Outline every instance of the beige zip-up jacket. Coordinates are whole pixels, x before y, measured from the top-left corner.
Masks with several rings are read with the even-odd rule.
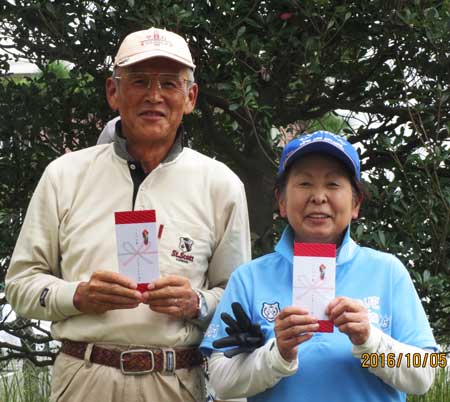
[[[95,270],[118,270],[114,220],[114,212],[132,209],[133,184],[126,160],[115,152],[114,144],[93,147],[67,154],[50,163],[43,174],[30,203],[12,258],[6,279],[6,298],[17,313],[25,317],[52,321],[52,334],[55,339],[147,346],[180,346],[197,345],[208,322],[176,320],[150,310],[146,304],[133,309],[109,311],[100,315],[81,314],[73,305],[73,296],[79,281],[87,281]],[[158,248],[161,275],[177,274],[189,278],[192,287],[200,290],[206,300],[210,314],[214,311],[231,272],[238,266],[251,258],[247,205],[243,184],[233,172],[223,164],[185,147],[174,159],[162,163],[149,174],[140,185],[135,202],[135,209],[155,209],[158,223],[164,227]],[[181,258],[180,237],[187,237],[193,241],[191,251],[183,253],[190,258]]]

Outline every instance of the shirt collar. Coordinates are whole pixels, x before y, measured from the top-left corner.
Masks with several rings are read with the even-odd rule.
[[[118,120],[115,126],[115,130],[113,139],[114,145],[114,149],[116,154],[123,159],[130,161],[138,162],[128,153],[126,143],[126,138],[123,137],[121,127],[121,122],[122,121]],[[184,129],[182,125],[178,129],[174,142],[172,146],[167,154],[161,163],[166,163],[172,161],[181,153],[183,149]]]
[[[358,246],[354,240],[350,236],[350,225],[348,225],[342,242],[340,246],[337,251],[337,258],[336,262],[338,266],[345,263],[352,259],[355,253]]]
[[[275,248],[275,251],[280,254],[290,262],[294,261],[293,260],[293,252],[294,234],[293,230],[290,225],[287,225],[283,232],[281,237]],[[350,225],[348,225],[341,246],[337,249],[337,253],[336,264],[339,265],[343,264],[350,260],[354,255],[357,248],[357,244],[354,241],[350,236]]]
[[[293,230],[290,225],[287,225],[284,230],[279,241],[275,247],[275,251],[280,254],[289,261],[292,262],[293,260],[293,250],[294,238],[294,234]]]

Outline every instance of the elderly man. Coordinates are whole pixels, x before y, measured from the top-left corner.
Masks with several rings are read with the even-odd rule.
[[[55,363],[51,400],[76,402],[173,401],[199,401],[205,399],[202,362],[197,346],[233,269],[250,258],[250,241],[246,200],[242,182],[225,165],[183,146],[181,122],[184,115],[193,112],[198,91],[193,74],[195,66],[186,42],[178,35],[169,31],[153,28],[132,33],[124,39],[115,58],[113,76],[106,81],[107,99],[111,107],[119,112],[121,120],[116,124],[113,142],[64,155],[51,163],[46,169],[35,191],[13,254],[6,280],[6,297],[18,314],[26,317],[52,321],[52,335],[63,343]],[[135,281],[119,273],[115,235],[114,211],[155,210],[161,236],[158,245],[160,277],[142,290]]]

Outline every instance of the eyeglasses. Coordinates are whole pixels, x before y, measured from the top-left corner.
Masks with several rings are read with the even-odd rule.
[[[176,74],[159,73],[144,73],[135,72],[131,73],[125,73],[114,78],[120,80],[127,89],[144,92],[151,88],[153,82],[155,82],[162,94],[172,95],[179,92],[185,94],[187,89],[187,84],[192,82]]]

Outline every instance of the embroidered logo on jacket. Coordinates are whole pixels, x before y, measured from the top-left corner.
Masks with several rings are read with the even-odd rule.
[[[179,240],[179,244],[178,246],[181,251],[173,250],[171,255],[173,258],[174,256],[177,261],[185,263],[192,262],[194,261],[194,256],[186,253],[191,251],[193,247],[194,243],[193,240],[187,237],[180,237]]]
[[[213,338],[213,339],[217,337],[219,330],[219,325],[215,324],[210,324],[207,329],[204,336],[206,337],[204,338]]]
[[[264,302],[263,303],[261,312],[263,317],[268,321],[271,322],[275,321],[276,318],[280,311],[280,309],[279,302],[271,303],[272,304]]]
[[[370,323],[378,327],[387,333],[391,325],[392,316],[388,314],[384,314],[384,311],[382,307],[382,299],[378,296],[372,295],[374,296],[368,296],[361,299],[362,304],[367,308]]]
[[[192,249],[194,242],[190,238],[184,237],[180,237],[179,248],[181,250],[185,252],[190,252]]]

